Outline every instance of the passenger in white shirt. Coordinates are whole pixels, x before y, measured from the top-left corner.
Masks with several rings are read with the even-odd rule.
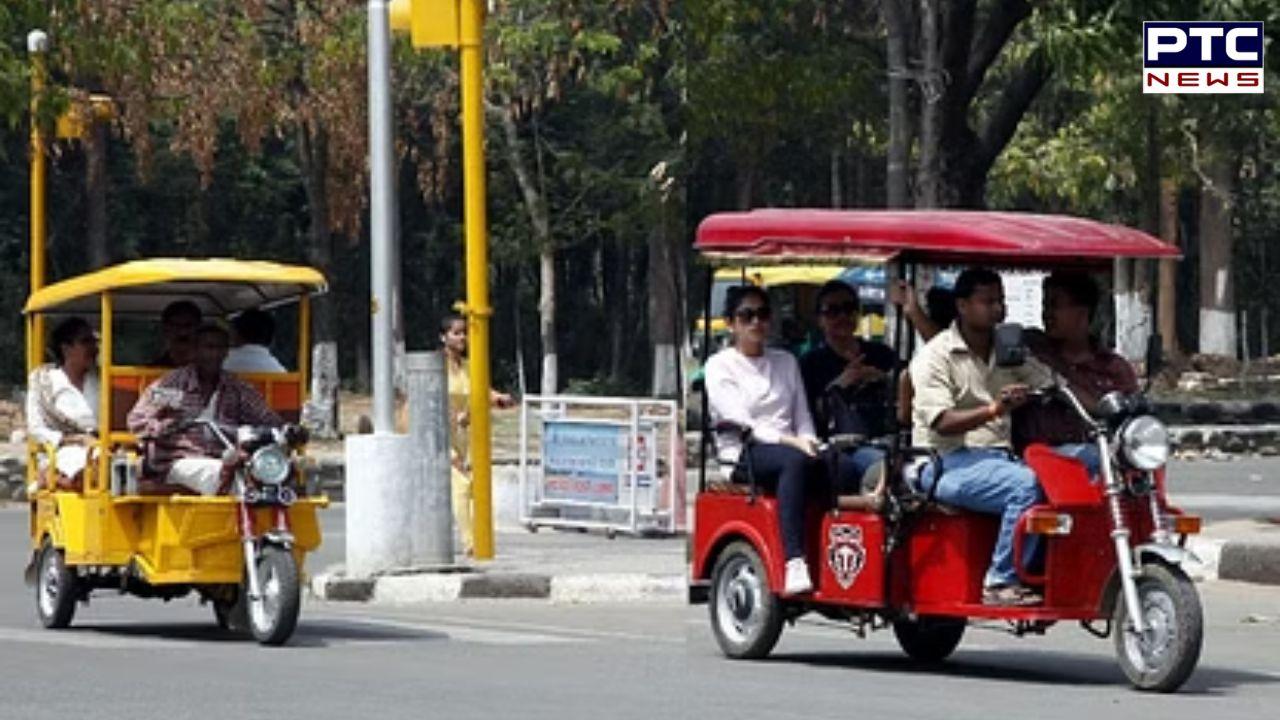
[[[80,476],[87,462],[88,452],[98,428],[96,411],[99,399],[99,383],[95,368],[99,349],[98,338],[90,324],[82,318],[74,317],[62,321],[51,334],[50,347],[56,363],[42,365],[34,370],[29,378],[26,411],[29,435],[37,442],[56,446],[54,466],[61,477],[56,481],[62,488],[78,487]],[[40,462],[46,467],[50,459],[42,457]]]
[[[275,330],[274,321],[268,313],[254,308],[243,312],[232,320],[234,346],[228,352],[223,368],[226,372],[267,373],[283,373],[287,370],[272,354],[269,349]]]
[[[730,288],[724,312],[733,336],[733,344],[708,359],[705,372],[706,388],[713,422],[728,421],[751,430],[751,443],[744,449],[735,433],[721,433],[717,440],[721,460],[744,468],[748,452],[755,481],[776,487],[780,527],[786,559],[784,594],[793,595],[811,591],[813,586],[804,554],[804,530],[807,476],[817,452],[817,441],[798,364],[790,352],[766,347],[771,317],[768,294],[759,287],[745,286]]]

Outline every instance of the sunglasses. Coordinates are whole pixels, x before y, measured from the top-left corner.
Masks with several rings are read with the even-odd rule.
[[[100,342],[97,337],[93,335],[87,335],[76,338],[73,342],[76,344],[88,346],[91,345],[96,345]]]
[[[823,306],[819,311],[821,315],[828,317],[834,317],[844,315],[853,315],[859,311],[859,306],[856,302],[848,301],[850,302],[836,303]]]
[[[749,324],[757,320],[764,322],[771,320],[771,310],[767,307],[759,307],[757,308],[743,308],[736,311],[734,315],[737,321],[745,324]]]

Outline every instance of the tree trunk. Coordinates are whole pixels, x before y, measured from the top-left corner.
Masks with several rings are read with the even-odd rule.
[[[1029,0],[1000,0],[986,13],[983,27],[975,32],[977,0],[921,1],[920,35],[922,78],[920,83],[921,109],[919,165],[917,169],[916,206],[926,208],[956,207],[983,208],[988,173],[1016,130],[1018,124],[1053,70],[1044,47],[1037,47],[1002,82],[1002,87],[981,101],[985,107],[981,127],[972,127],[970,120],[988,71],[1003,51],[1019,24],[1032,14]]]
[[[837,147],[830,150],[830,207],[834,209],[838,209],[842,207],[843,203],[842,199],[843,195],[841,172],[841,150]]]
[[[540,393],[544,395],[554,395],[558,390],[558,360],[556,336],[555,249],[551,235],[549,215],[542,187],[530,170],[521,151],[521,142],[509,98],[503,97],[501,106],[494,109],[503,129],[506,158],[519,188],[523,205],[529,217],[535,245],[539,250],[539,293],[540,337],[543,357]]]
[[[909,50],[911,33],[910,14],[905,6],[908,0],[883,0],[884,18],[887,30],[887,47],[889,110],[889,137],[886,168],[887,204],[889,208],[904,208],[910,206],[908,180],[911,143],[911,126],[909,72]]]
[[[611,383],[619,383],[624,379],[627,344],[626,340],[628,332],[632,332],[636,329],[630,310],[631,300],[628,266],[630,262],[630,255],[627,245],[621,240],[615,239],[610,241],[614,246],[612,253],[607,253],[605,257],[612,256],[611,261],[606,263],[606,276],[611,280],[604,285],[602,297],[605,316],[613,320],[609,323],[609,376]]]
[[[678,258],[680,251],[673,240],[679,236],[668,228],[667,203],[663,200],[659,206],[658,220],[649,232],[648,272],[649,282],[648,304],[650,339],[654,350],[651,394],[656,397],[675,397],[679,391],[677,343],[679,335],[679,309],[682,305],[683,292],[681,287],[684,277]]]
[[[944,75],[939,40],[939,11],[936,0],[922,0],[920,11],[920,47],[923,76],[921,94],[920,143],[916,189],[916,206],[922,208],[936,208],[941,206],[941,170],[940,143],[942,134],[943,112],[942,108]]]
[[[1236,357],[1237,353],[1236,311],[1232,273],[1232,196],[1236,172],[1232,160],[1211,150],[1206,168],[1208,183],[1201,190],[1200,239],[1200,291],[1199,338],[1200,352]]]
[[[1117,271],[1125,273],[1128,289],[1126,297],[1121,295],[1119,282],[1117,286],[1116,346],[1118,354],[1133,362],[1144,360],[1147,343],[1152,332],[1152,266],[1150,261],[1137,259],[1117,263]],[[1144,167],[1141,177],[1141,193],[1144,230],[1154,235],[1160,230],[1160,151],[1158,143],[1158,119],[1153,104],[1148,106],[1145,118],[1146,149]]]
[[[313,434],[322,438],[336,438],[339,434],[339,365],[337,318],[332,294],[316,297],[312,303],[312,331],[314,363],[312,367],[310,424]],[[315,128],[304,124],[298,128],[298,150],[302,177],[308,205],[308,233],[307,262],[328,277],[333,278],[333,238],[329,228],[327,186],[327,138],[323,128]]]
[[[744,167],[739,165],[736,175],[736,208],[739,210],[748,210],[752,208],[754,203],[755,183],[755,170],[749,167]]]
[[[98,269],[109,265],[111,261],[108,240],[107,195],[108,190],[107,167],[108,131],[106,123],[93,121],[83,142],[86,158],[86,177],[87,226],[86,239],[89,269]]]
[[[1176,260],[1159,260],[1159,278],[1157,324],[1162,340],[1162,349],[1166,356],[1171,358],[1180,354],[1177,335],[1176,294]],[[1161,182],[1161,205],[1160,236],[1167,244],[1178,246],[1177,228],[1178,218],[1177,188],[1175,181],[1166,179]]]

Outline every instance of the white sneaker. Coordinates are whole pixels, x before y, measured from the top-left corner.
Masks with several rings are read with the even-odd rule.
[[[796,595],[811,592],[813,588],[807,564],[804,558],[791,558],[786,564],[783,595]]]

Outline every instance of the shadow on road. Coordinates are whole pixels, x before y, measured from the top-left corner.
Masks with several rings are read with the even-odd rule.
[[[802,653],[775,653],[765,662],[800,663],[821,667],[990,680],[1029,684],[1074,686],[1116,686],[1127,687],[1129,683],[1115,661],[1099,657],[1064,653],[1038,653],[1014,651],[984,652],[966,652],[962,649],[946,662],[934,664],[920,663],[898,654]],[[1182,695],[1216,695],[1241,685],[1279,683],[1280,678],[1275,675],[1201,665],[1178,693]]]
[[[408,628],[360,622],[323,620],[309,621],[303,619],[288,644],[289,647],[315,648],[352,643],[387,643],[432,640],[447,640],[448,636],[442,633]],[[144,623],[118,624],[77,624],[69,632],[89,632],[108,637],[137,638],[159,640],[207,642],[213,644],[252,644],[249,635],[222,629],[213,624],[166,624]]]

